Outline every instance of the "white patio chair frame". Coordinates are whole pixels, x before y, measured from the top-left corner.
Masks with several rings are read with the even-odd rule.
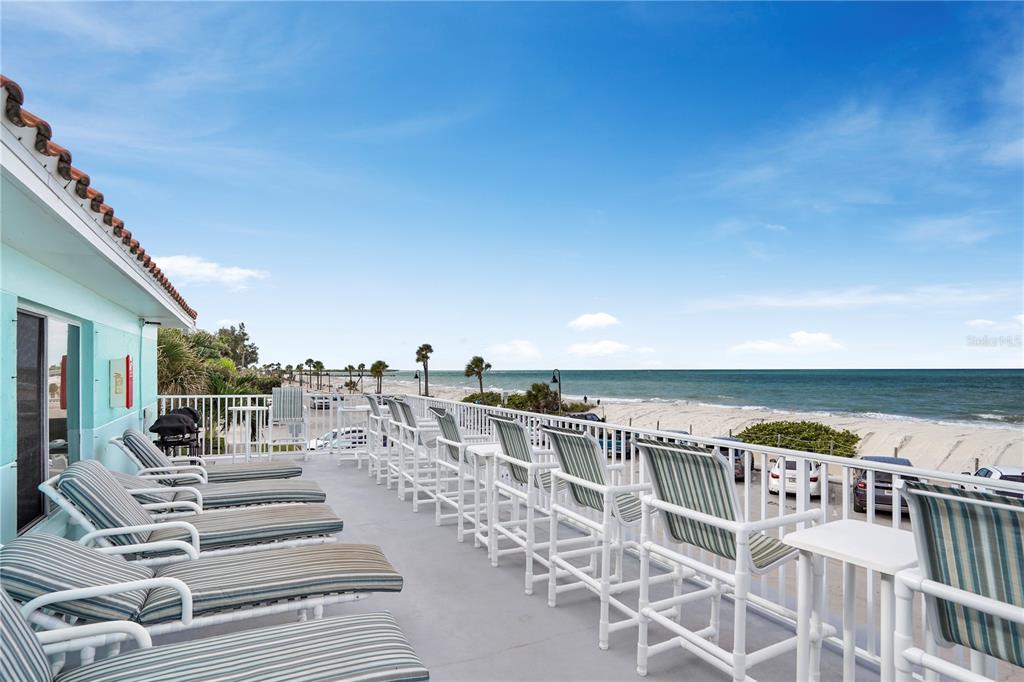
[[[548,554],[550,550],[550,539],[541,541],[536,540],[536,530],[549,524],[551,511],[551,490],[542,486],[540,477],[543,472],[551,472],[558,467],[553,451],[532,447],[527,429],[522,423],[504,416],[489,416],[501,449],[494,454],[495,474],[490,492],[494,520],[488,518],[489,557],[492,567],[499,567],[501,557],[522,553],[525,560],[524,593],[532,596],[535,583],[546,582],[551,569]],[[512,455],[506,451],[506,443],[500,432],[502,423],[518,430],[528,451],[521,453],[530,460]],[[564,539],[560,544],[566,550],[595,545],[595,538],[588,534],[581,537]],[[535,573],[535,562],[544,567],[545,573]],[[508,509],[508,520],[502,520],[503,507]],[[511,541],[512,546],[501,547],[501,540]],[[515,475],[514,468],[521,472],[520,477]],[[528,483],[519,480],[524,474]],[[569,574],[563,570],[559,573],[564,577]],[[585,570],[593,573],[594,565]]]
[[[937,629],[930,624],[938,622],[935,600],[941,599],[1024,626],[1024,609],[930,579],[925,568],[919,565],[896,574],[894,583],[896,603],[894,643],[896,682],[910,682],[915,679],[913,666],[962,682],[997,682],[986,670],[989,657],[962,644],[970,653],[969,670],[913,645],[913,612],[916,593],[924,594],[928,627],[924,636],[933,638],[938,646],[949,647],[951,643],[943,641]],[[947,499],[1022,513],[1020,507],[988,500],[974,499],[922,490],[908,492],[902,479],[897,484],[903,495],[920,495],[942,499]],[[914,532],[919,557],[927,556],[927,539],[921,532]],[[918,528],[917,507],[908,496],[912,527]]]
[[[479,546],[477,536],[485,527],[486,501],[481,500],[481,488],[487,483],[483,479],[483,463],[468,453],[467,448],[473,445],[493,442],[492,436],[484,434],[465,435],[451,414],[458,440],[445,438],[441,421],[448,412],[441,408],[429,407],[437,420],[440,432],[436,439],[434,459],[435,465],[435,525],[441,526],[443,522],[452,518],[456,519],[457,542],[463,542],[467,533],[472,533],[475,539],[475,545]],[[451,513],[444,513],[445,506],[453,509]],[[454,492],[448,488],[453,482],[455,486]],[[466,484],[473,486],[470,491],[466,491]],[[451,455],[452,450],[456,454],[454,462]],[[465,530],[468,522],[471,530]]]
[[[100,529],[57,489],[55,482],[60,477],[59,473],[37,486],[39,490],[69,516],[70,520],[86,532],[77,542],[88,546],[94,542],[100,551],[115,554],[135,554],[141,552],[180,552],[187,558],[236,554],[270,550],[278,548],[329,543],[338,541],[334,535],[328,535],[273,541],[201,551],[198,528],[182,519],[188,516],[180,515],[172,518],[165,515],[154,517],[154,523],[131,526]],[[190,514],[215,514],[238,509],[219,509],[203,511],[201,493],[193,487],[176,487],[170,490],[191,493],[196,499],[143,504],[139,505],[148,512],[180,509]],[[167,540],[126,545],[119,545],[109,541],[107,537],[156,530],[175,526],[189,532],[189,541],[177,540]],[[167,556],[131,559],[140,565],[156,566],[181,561],[182,557],[171,554]],[[169,492],[167,487],[125,490],[133,496]]]
[[[382,456],[382,450],[386,447],[384,441],[387,437],[388,425],[390,418],[390,411],[388,407],[379,403],[376,396],[369,394],[363,394],[370,406],[370,411],[368,415],[367,432],[367,477],[376,476],[376,481],[379,486],[383,481],[384,466],[382,466],[382,459],[386,460],[386,456]]]
[[[439,435],[439,428],[430,420],[417,418],[413,413],[412,406],[402,400],[394,403],[399,409],[399,419],[395,420],[393,414],[391,423],[395,426],[398,434],[397,481],[397,497],[404,501],[408,490],[412,495],[412,510],[418,512],[422,493],[426,495],[428,503],[433,500],[436,493],[433,487],[434,473],[434,448],[430,447],[427,439]]]
[[[625,550],[639,551],[639,543],[624,539],[625,526],[635,526],[641,520],[623,521],[617,497],[622,494],[637,495],[651,490],[651,483],[620,484],[614,481],[620,480],[625,464],[609,465],[601,447],[591,434],[550,427],[541,427],[550,440],[562,436],[583,438],[591,450],[604,484],[573,476],[565,471],[557,443],[553,443],[560,467],[552,470],[551,495],[555,498],[559,481],[565,481],[574,505],[591,513],[595,510],[576,501],[573,496],[572,485],[601,495],[602,508],[600,521],[556,501],[551,504],[549,541],[548,603],[551,608],[557,606],[557,596],[560,592],[583,588],[598,596],[600,602],[598,647],[603,650],[609,649],[609,634],[640,624],[639,610],[627,606],[617,595],[642,587],[641,579],[624,580],[623,567]],[[590,531],[596,542],[595,546],[560,552],[563,542],[557,541],[560,517]],[[677,592],[681,585],[681,578],[674,572],[649,578],[647,583],[654,584],[672,581]],[[569,558],[590,557],[592,566],[597,558],[595,575],[570,563]],[[627,617],[613,623],[609,620],[611,607]],[[561,585],[557,581],[563,571],[576,581]],[[614,570],[612,564],[612,553],[616,556]],[[674,606],[667,614],[676,613]]]
[[[256,606],[241,607],[201,616],[194,616],[192,591],[184,581],[174,577],[155,577],[146,579],[50,592],[25,603],[21,608],[22,615],[31,622],[47,628],[66,628],[69,624],[65,619],[41,611],[54,604],[105,595],[111,595],[145,589],[149,590],[161,587],[173,589],[180,594],[182,606],[182,615],[180,619],[147,625],[140,624],[150,636],[195,629],[284,613],[296,612],[300,621],[323,618],[325,606],[362,600],[373,592],[339,593],[273,601]],[[117,640],[107,640],[111,643]]]
[[[662,499],[655,480],[653,493],[642,496],[640,559],[640,617],[637,654],[637,674],[647,676],[647,660],[652,656],[680,647],[727,674],[737,681],[752,680],[747,673],[748,668],[797,649],[797,635],[752,652],[746,652],[746,616],[749,597],[751,574],[762,575],[798,557],[797,549],[761,569],[754,567],[750,555],[749,539],[751,535],[800,523],[823,521],[823,509],[813,509],[755,521],[731,521],[673,504]],[[726,560],[716,556],[713,564],[704,563],[656,541],[653,520],[659,512],[675,515],[733,533],[736,539],[734,571],[724,570],[720,565]],[[705,588],[653,602],[649,599],[649,587],[655,580],[649,576],[652,559],[681,572],[685,580],[697,578]],[[657,443],[658,446],[706,458],[720,468],[727,481],[734,518],[743,518],[741,507],[736,501],[732,470],[718,454],[666,443]],[[696,631],[685,627],[680,623],[683,606],[704,599],[711,599],[710,626]],[[729,592],[732,596],[734,617],[733,648],[730,652],[718,645],[721,598]],[[648,644],[648,629],[651,622],[657,623],[675,636],[653,646]],[[812,630],[816,653],[824,637],[835,632],[830,626],[820,625]],[[789,620],[798,621],[798,613],[774,604],[772,610]],[[668,607],[678,607],[677,621],[673,621],[660,611]],[[637,444],[642,457],[649,461],[645,443],[641,440]],[[820,562],[816,562],[814,568],[816,577],[822,569]],[[646,461],[646,471],[651,475],[653,463]]]

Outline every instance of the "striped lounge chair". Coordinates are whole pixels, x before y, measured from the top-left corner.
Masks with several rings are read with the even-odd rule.
[[[399,592],[404,580],[376,546],[336,543],[280,549],[253,554],[207,557],[154,568],[143,566],[63,538],[41,534],[20,536],[0,549],[0,580],[6,593],[24,605],[23,614],[43,626],[63,626],[52,616],[39,611],[43,608],[62,617],[86,622],[129,620],[140,623],[153,635],[257,617],[287,611],[322,613],[324,605],[357,600],[372,592]]]
[[[155,554],[172,551],[190,553],[201,552],[234,553],[251,550],[255,544],[275,543],[287,546],[331,542],[334,534],[342,530],[343,523],[326,504],[271,505],[251,508],[204,511],[188,516],[163,521],[132,496],[102,464],[95,460],[81,460],[70,465],[62,472],[39,486],[44,493],[69,514],[70,518],[85,530],[84,543],[95,541],[104,546],[120,546],[122,552],[133,554],[148,562],[173,561],[182,557],[156,558]],[[194,501],[177,501],[170,504],[195,511],[198,507]]]
[[[299,479],[272,479],[217,483],[170,486],[164,484],[159,474],[143,476],[112,472],[115,478],[143,504],[155,505],[172,501],[196,499],[198,494],[203,509],[214,509],[273,504],[298,503],[324,503],[327,496],[316,482]],[[155,488],[157,492],[147,493],[133,492]]]
[[[8,595],[0,589],[0,627],[4,634],[0,647],[0,678],[8,682],[197,682],[309,682],[313,681],[406,682],[429,679],[429,674],[390,613],[363,614],[305,621],[152,648],[151,638],[138,624],[124,621],[82,625],[35,633]],[[95,645],[84,638],[102,636],[110,631],[136,639],[138,649],[54,675],[46,651],[64,647],[73,650]]]
[[[172,475],[166,479],[170,485],[176,481],[172,474],[197,473],[208,483],[220,483],[267,479],[282,479],[298,477],[302,474],[302,467],[288,460],[277,461],[243,462],[236,463],[206,459],[195,460],[186,458],[187,464],[177,459],[173,460],[161,451],[147,436],[133,429],[125,430],[122,438],[110,441],[120,449],[139,467],[140,473],[160,473]]]
[[[485,505],[480,498],[480,487],[484,482],[480,470],[481,462],[474,461],[466,450],[469,444],[490,442],[491,437],[487,435],[463,435],[453,414],[441,408],[429,407],[437,423],[440,433],[436,440],[438,451],[435,456],[436,495],[435,500],[435,522],[438,526],[446,519],[457,518],[457,540],[463,543],[466,533],[465,522],[470,522],[474,536],[482,528],[481,517]],[[445,505],[455,511],[450,514],[443,514]],[[472,492],[466,490],[466,483],[472,485]],[[466,501],[470,494],[473,501]]]
[[[818,509],[751,522],[744,520],[737,502],[732,469],[719,454],[656,440],[638,439],[637,444],[653,486],[653,494],[642,499],[640,590],[640,613],[637,672],[646,676],[648,657],[682,646],[737,680],[746,679],[749,657],[759,662],[795,651],[797,644],[796,636],[769,645],[756,652],[746,652],[746,609],[749,597],[750,575],[765,573],[797,557],[799,552],[764,532],[792,524],[822,521],[822,511]],[[678,597],[657,601],[649,601],[649,587],[656,580],[650,576],[651,558],[673,567],[678,580],[698,575],[710,583],[699,599],[711,599],[710,626],[700,631],[690,630],[660,611],[673,604]],[[731,592],[733,599],[734,626],[732,650],[727,650],[718,644],[721,599],[726,592]],[[710,553],[713,563],[705,563],[703,554],[685,554],[656,539],[652,520],[656,513],[662,515],[669,541]],[[651,622],[661,625],[675,636],[657,645],[648,645],[648,629]],[[684,596],[687,605],[699,598],[689,594]],[[722,568],[723,562],[731,562],[732,570]],[[797,614],[780,609],[794,620]]]
[[[575,508],[556,502],[551,505],[549,558],[551,565],[548,581],[548,602],[555,607],[558,591],[582,586],[600,598],[599,629],[599,648],[608,649],[610,632],[637,626],[639,619],[638,610],[631,608],[620,597],[624,592],[640,589],[640,579],[625,580],[623,569],[623,555],[626,548],[638,549],[637,543],[625,539],[626,528],[637,524],[641,518],[641,502],[638,495],[651,490],[649,483],[622,484],[621,480],[625,464],[608,464],[606,455],[594,437],[587,433],[564,428],[542,427],[542,431],[553,446],[560,468],[553,471],[553,479],[566,482],[570,499]],[[590,532],[598,544],[590,550],[593,571],[586,573],[559,554],[562,543],[558,541],[559,521],[563,519]],[[672,573],[649,578],[654,583],[676,580]],[[610,607],[626,616],[614,623],[610,623]],[[565,573],[574,581],[558,586],[559,571]],[[599,559],[599,566],[593,566],[593,559]],[[613,553],[615,558],[614,570],[611,563]]]
[[[901,489],[908,502],[918,555],[918,566],[897,574],[895,584],[897,602],[895,643],[897,681],[910,682],[915,665],[955,680],[989,680],[993,666],[984,657],[991,657],[1024,668],[1024,499],[986,492],[952,489],[903,479]],[[971,652],[970,671],[913,645],[913,606],[916,592],[924,593],[928,623],[937,645],[947,647],[959,644]]]

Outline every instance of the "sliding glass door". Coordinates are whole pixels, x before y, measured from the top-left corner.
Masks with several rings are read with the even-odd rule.
[[[80,449],[80,338],[78,326],[66,320],[28,310],[18,310],[17,322],[17,523],[19,532],[45,516],[47,510],[44,498],[38,489],[40,483],[61,470],[78,457]]]

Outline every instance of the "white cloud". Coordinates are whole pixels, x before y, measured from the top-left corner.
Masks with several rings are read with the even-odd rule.
[[[1024,314],[1020,314],[1015,316],[1014,315],[1014,319],[1019,323],[1024,325]]]
[[[233,266],[225,266],[215,262],[206,260],[197,256],[176,255],[154,258],[163,272],[173,280],[176,279],[183,283],[213,283],[225,285],[234,289],[244,288],[250,281],[267,278],[268,274],[264,271]]]
[[[623,352],[629,349],[627,345],[616,341],[608,340],[603,340],[589,343],[578,343],[570,345],[567,350],[571,354],[583,357],[607,356]]]
[[[984,319],[974,319],[966,322],[967,325],[972,327],[979,328],[984,328],[993,327],[997,324],[995,321]]]
[[[492,345],[487,348],[487,352],[492,355],[503,357],[518,359],[535,359],[541,357],[541,353],[538,347],[530,341],[526,340],[512,340],[507,342]]]
[[[788,353],[795,352],[804,353],[843,350],[844,346],[829,333],[821,332],[808,332],[800,330],[790,333],[786,340],[754,340],[738,344],[729,348],[729,352],[744,353]]]
[[[872,307],[888,305],[939,306],[977,303],[1001,299],[1015,294],[1020,288],[1003,284],[982,285],[938,285],[922,286],[900,291],[887,291],[875,286],[864,286],[833,290],[783,292],[753,295],[744,295],[702,301],[693,306],[699,310],[725,310],[747,308],[806,309],[843,309]]]
[[[647,346],[638,347],[633,350],[637,353],[647,354],[651,354],[656,352],[655,348]]]
[[[602,312],[581,315],[568,323],[568,326],[576,330],[581,331],[598,328],[613,326],[621,324],[620,320],[610,314]]]

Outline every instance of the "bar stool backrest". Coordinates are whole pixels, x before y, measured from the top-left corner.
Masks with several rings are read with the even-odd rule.
[[[903,480],[902,491],[907,496],[918,553],[920,569],[927,579],[1024,609],[1024,499],[977,491],[970,491],[936,486],[917,481]],[[953,602],[926,595],[928,615],[938,642],[943,645],[959,644],[1019,666],[1024,666],[1024,626]]]
[[[494,426],[498,441],[506,457],[517,459],[529,464],[533,462],[532,451],[526,431],[523,425],[516,420],[496,415],[488,415],[489,419]],[[509,473],[515,481],[523,485],[530,485],[528,468],[513,464],[508,464]]]
[[[646,463],[646,470],[651,480],[656,498],[674,505],[728,521],[738,520],[734,483],[728,467],[719,455],[684,446],[646,439],[638,439],[637,445]],[[736,559],[736,533],[678,514],[664,512],[667,530],[675,541],[696,546],[730,560]]]
[[[542,431],[546,434],[552,444],[562,470],[569,475],[600,485],[607,485],[607,467],[606,458],[596,441],[588,434],[574,430],[554,427],[543,427]],[[568,487],[575,502],[580,505],[600,512],[604,512],[604,501],[602,493],[568,481]]]
[[[462,435],[453,415],[449,412],[441,408],[435,407],[428,407],[433,414],[439,426],[443,438],[448,441],[452,441],[456,443],[463,443]],[[445,442],[444,446],[450,460],[457,463],[459,460],[459,447]]]

